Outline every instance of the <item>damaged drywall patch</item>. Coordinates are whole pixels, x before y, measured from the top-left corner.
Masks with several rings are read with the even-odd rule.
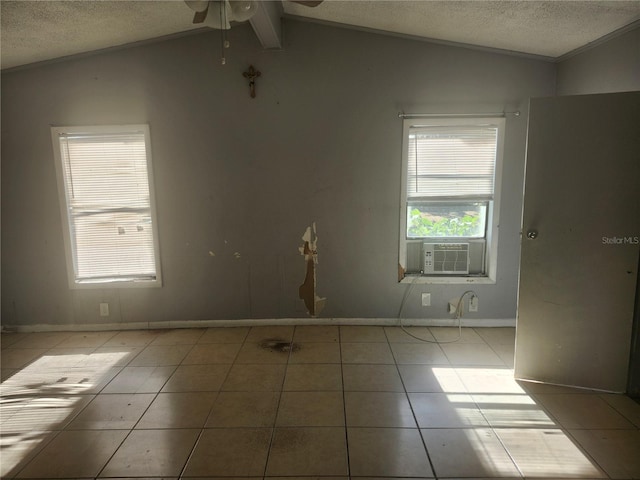
[[[237,260],[241,259],[242,255],[239,251],[234,251],[236,252],[233,252],[232,256]],[[223,252],[220,254],[225,255],[229,253],[227,253],[227,249],[229,242],[226,240],[224,240],[224,245]],[[207,254],[211,257],[216,257],[217,253],[212,250],[209,250]]]
[[[405,278],[406,272],[406,270],[399,262],[398,267],[398,282],[400,282]]]
[[[318,316],[326,304],[326,298],[319,297],[316,293],[316,266],[318,262],[317,242],[318,240],[315,221],[312,225],[307,228],[302,238],[304,245],[299,248],[300,254],[305,257],[306,271],[304,282],[299,288],[299,298],[303,300],[307,309],[309,314],[313,317]]]

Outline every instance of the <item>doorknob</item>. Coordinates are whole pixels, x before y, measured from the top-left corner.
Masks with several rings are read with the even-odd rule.
[[[526,234],[527,238],[532,240],[537,238],[538,236],[538,232],[535,230],[528,230]]]

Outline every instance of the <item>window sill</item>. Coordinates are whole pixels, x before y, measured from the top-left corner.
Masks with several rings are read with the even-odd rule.
[[[469,277],[436,276],[429,276],[413,274],[408,274],[398,283],[411,284],[456,284],[460,285],[477,284],[496,284],[496,280],[487,276]]]
[[[82,282],[70,281],[70,288],[79,290],[86,289],[126,289],[135,288],[158,288],[162,287],[162,281],[159,279],[155,280],[122,280],[100,281],[84,281]]]

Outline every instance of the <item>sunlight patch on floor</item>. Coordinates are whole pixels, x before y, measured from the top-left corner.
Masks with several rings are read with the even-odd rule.
[[[522,476],[529,477],[598,478],[607,477],[561,428],[537,401],[525,391],[513,377],[513,370],[502,368],[464,367],[433,367],[433,372],[443,391],[447,392],[447,386],[451,384],[451,372],[455,371],[471,396],[473,405],[456,405],[455,409],[461,414],[473,407],[479,408],[484,418],[493,429],[501,446],[517,466]],[[500,464],[504,459],[487,429],[464,429],[467,448],[472,450],[482,468],[491,472],[502,472],[506,465]],[[460,395],[447,395],[449,399],[455,403],[460,402]]]
[[[131,352],[127,351],[120,352],[111,351],[106,353],[44,355],[8,378],[0,386],[0,417],[2,424],[2,433],[0,441],[0,449],[2,460],[0,475],[4,476],[25,459],[36,451],[44,440],[51,437],[51,432],[60,430],[83,408],[95,397],[91,394],[98,385],[102,385],[116,373],[112,368]]]

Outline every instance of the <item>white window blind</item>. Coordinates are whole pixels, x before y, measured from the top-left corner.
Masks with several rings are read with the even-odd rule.
[[[59,159],[64,185],[66,209],[69,231],[68,241],[71,252],[75,284],[87,283],[156,281],[158,277],[155,230],[153,222],[147,137],[148,130],[114,128],[102,127],[89,130],[105,130],[84,132],[80,129],[57,129]]]
[[[491,126],[472,125],[468,126],[458,125],[454,126],[427,126],[413,127],[409,129],[407,168],[407,198],[421,197],[427,199],[447,198],[447,199],[463,197],[468,199],[493,200],[497,138],[497,127]]]

